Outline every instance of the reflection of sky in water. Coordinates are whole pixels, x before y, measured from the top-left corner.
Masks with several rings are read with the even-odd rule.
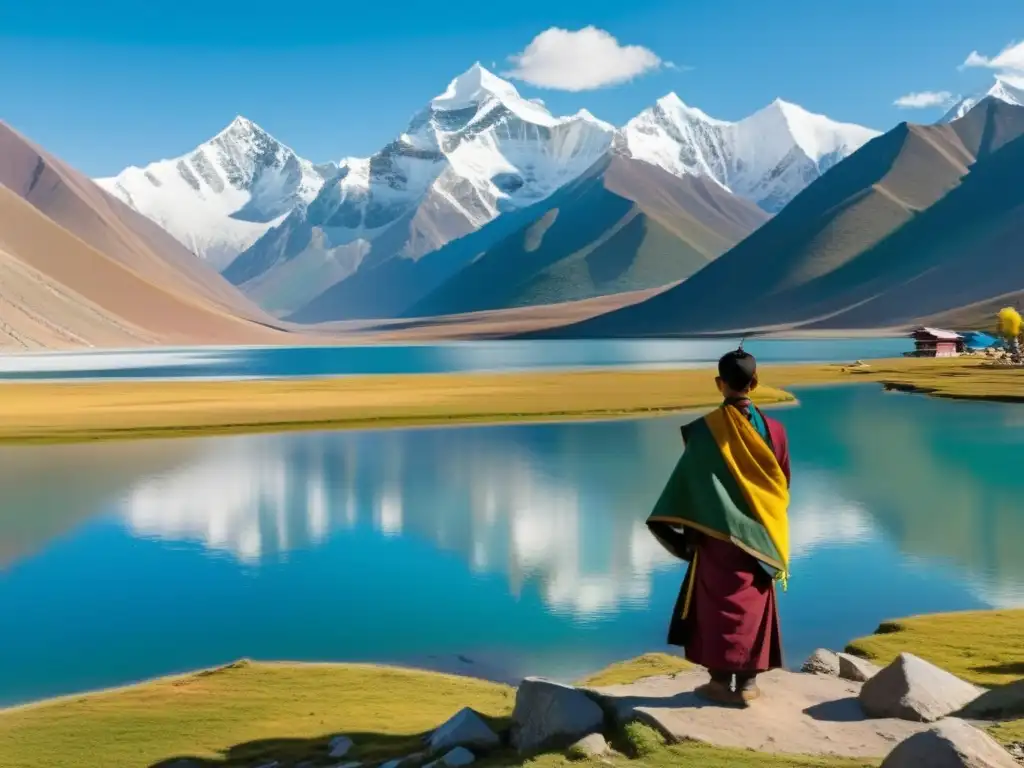
[[[114,351],[58,352],[9,355],[0,358],[0,379],[79,378],[235,378],[517,370],[606,366],[647,367],[709,364],[737,343],[736,339],[711,340],[673,340],[473,341],[436,344],[323,346],[319,347],[212,347]],[[833,361],[897,356],[911,347],[907,339],[865,339],[819,340],[751,340],[745,346],[763,361]]]
[[[0,541],[15,541],[0,577],[0,656],[1,700],[12,701],[229,661],[239,657],[394,661],[511,679],[526,673],[570,678],[619,658],[662,647],[665,627],[683,570],[663,552],[642,524],[680,449],[678,418],[655,421],[299,434],[84,446],[0,451]],[[781,597],[786,648],[793,664],[818,645],[838,646],[887,618],[919,612],[1024,603],[1024,565],[1013,548],[1024,538],[1017,502],[1024,478],[1010,473],[1001,446],[1020,446],[1024,431],[1007,424],[1007,405],[944,403],[851,388],[804,393],[804,407],[777,411],[791,431],[795,481],[790,521],[795,563],[789,592]],[[65,482],[44,491],[28,466],[44,464]]]

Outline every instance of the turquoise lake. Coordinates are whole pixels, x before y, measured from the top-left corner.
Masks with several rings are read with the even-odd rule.
[[[543,370],[597,367],[629,368],[680,367],[713,364],[725,350],[735,348],[741,339],[667,340],[475,341],[428,344],[365,345],[306,347],[205,347],[36,353],[0,356],[0,379],[251,378],[492,371]],[[744,346],[762,362],[840,362],[898,356],[914,347],[910,340],[902,338],[861,338],[857,339],[751,339]]]
[[[679,454],[681,416],[653,420],[350,432],[328,432],[0,449],[0,703],[9,704],[223,663],[239,658],[386,661],[513,681],[530,673],[570,680],[615,660],[663,647],[665,629],[683,572],[649,536],[643,522]],[[838,647],[890,617],[942,610],[1024,605],[1024,471],[1024,409],[1014,405],[943,401],[859,386],[800,391],[801,405],[775,410],[790,431],[794,478],[791,529],[795,560],[789,591],[780,597],[787,664],[797,665],[817,646]]]

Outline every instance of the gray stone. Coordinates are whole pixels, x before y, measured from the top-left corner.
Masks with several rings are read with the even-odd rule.
[[[965,707],[958,715],[967,719],[1007,719],[1024,717],[1024,678],[1011,683],[993,688],[985,692]]]
[[[464,747],[456,747],[448,752],[442,757],[423,766],[423,768],[460,768],[472,764],[476,759],[474,754]]]
[[[822,674],[836,677],[839,676],[839,655],[827,649],[821,648],[815,651],[803,664],[800,671],[806,673],[811,673]]]
[[[611,750],[604,736],[600,733],[592,733],[578,740],[567,749],[567,753],[571,756],[577,756],[589,758],[601,757],[610,754]]]
[[[472,764],[476,759],[475,755],[469,750],[462,746],[458,746],[446,753],[439,762],[450,768],[460,768]]]
[[[428,739],[430,753],[444,752],[458,746],[468,747],[480,750],[494,749],[500,745],[500,738],[476,712],[470,708],[464,708],[457,713],[432,733]]]
[[[345,756],[355,744],[349,736],[339,735],[331,738],[328,745],[329,757],[334,758],[340,758]]]
[[[1020,763],[1024,764],[1024,742],[1014,742],[1007,745],[1007,751],[1012,756]]]
[[[517,691],[512,724],[512,742],[520,754],[531,754],[547,748],[561,748],[588,734],[601,731],[604,720],[603,711],[587,694],[573,687],[538,678],[526,678]]]
[[[362,763],[357,761],[355,762],[348,762],[339,764],[333,768],[361,768]]]
[[[933,722],[956,712],[978,697],[981,691],[974,686],[912,654],[904,653],[864,684],[860,691],[859,700],[864,713],[873,718],[891,717],[916,722]]]
[[[896,746],[884,760],[881,768],[1019,768],[1013,757],[988,735],[957,718],[947,718],[930,729],[910,737]]]
[[[875,676],[882,668],[864,659],[845,653],[838,653],[839,670],[839,678],[855,682],[865,682]]]

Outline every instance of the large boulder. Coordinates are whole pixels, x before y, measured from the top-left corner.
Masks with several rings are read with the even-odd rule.
[[[918,722],[933,722],[956,712],[978,697],[981,692],[978,688],[912,654],[904,653],[864,684],[859,695],[859,701],[865,714],[872,718],[895,718]]]
[[[431,753],[445,752],[459,746],[466,747],[477,750],[488,750],[500,746],[500,738],[481,717],[478,713],[468,707],[462,709],[432,733],[427,740],[428,746]]]
[[[947,718],[930,729],[914,735],[897,745],[883,761],[881,768],[1020,768],[1014,758],[988,735],[958,718]]]
[[[609,755],[611,753],[611,749],[603,734],[599,733],[592,733],[578,740],[568,748],[566,752],[570,757],[597,758]]]
[[[993,688],[985,692],[965,707],[958,715],[968,719],[1006,719],[1024,717],[1024,678],[1011,683]]]
[[[587,694],[573,687],[538,678],[526,678],[517,690],[511,733],[513,744],[520,754],[532,754],[548,748],[561,748],[588,734],[601,731],[604,720],[603,711]]]
[[[822,648],[815,651],[803,664],[800,671],[806,673],[811,673],[822,674],[834,677],[839,676],[840,668],[839,655],[832,651]]]
[[[865,682],[875,676],[880,671],[880,667],[864,659],[845,653],[837,654],[839,666],[839,678],[855,682]]]

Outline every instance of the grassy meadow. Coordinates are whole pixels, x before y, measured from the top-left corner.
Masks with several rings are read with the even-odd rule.
[[[710,369],[630,371],[598,370],[563,372],[418,375],[228,381],[147,381],[68,383],[6,383],[0,401],[0,442],[48,442],[150,437],[164,437],[319,428],[346,428],[634,417],[713,407],[720,401]],[[789,387],[872,381],[897,389],[915,390],[941,397],[1024,401],[1024,370],[992,367],[974,357],[943,360],[907,359],[875,361],[865,366],[821,365],[764,366],[755,400],[764,406],[794,401]]]

